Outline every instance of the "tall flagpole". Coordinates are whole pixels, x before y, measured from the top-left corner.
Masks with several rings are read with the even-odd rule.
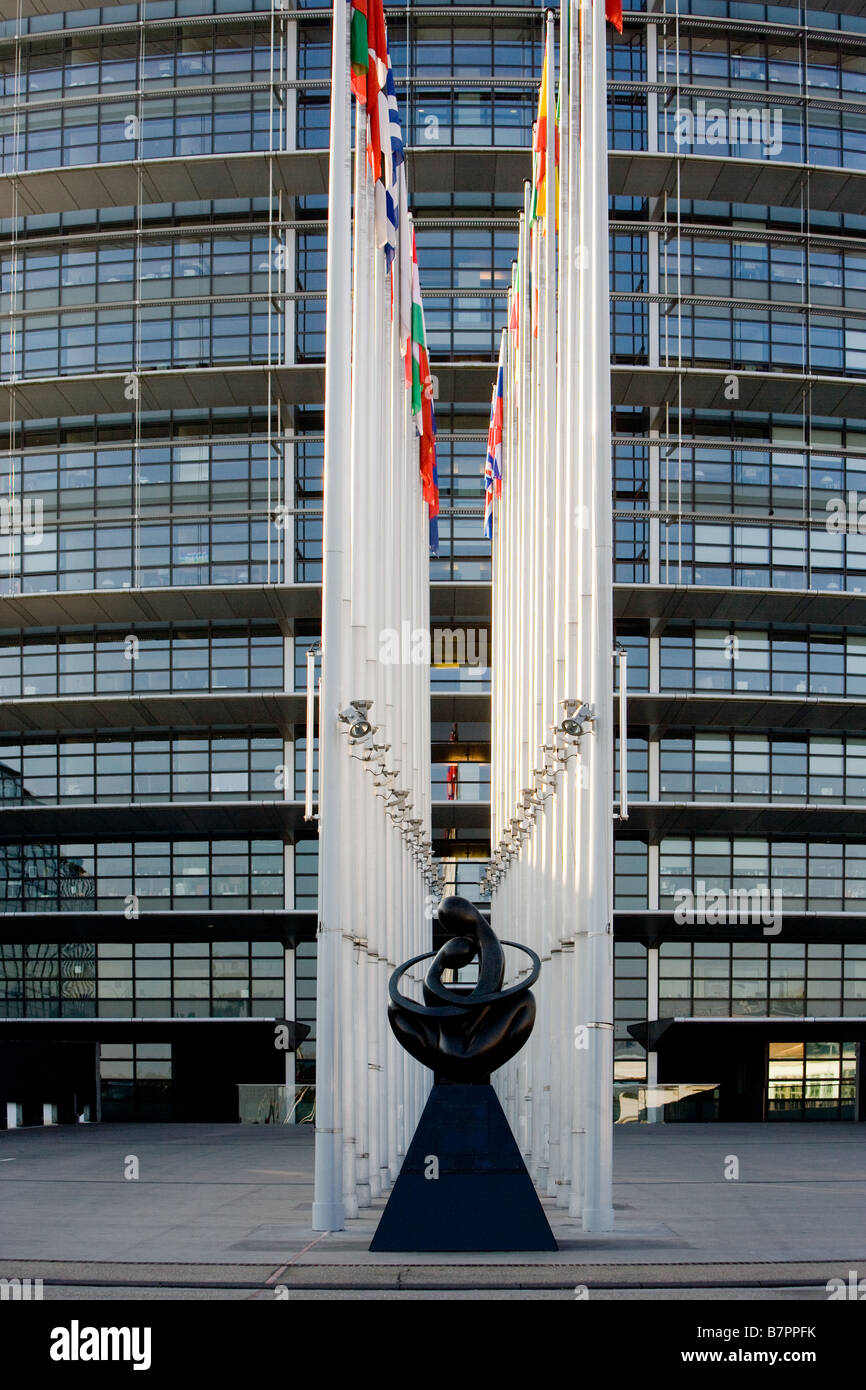
[[[340,1230],[344,1228],[340,1020],[342,963],[341,876],[345,871],[339,834],[334,832],[340,812],[345,752],[340,746],[336,716],[345,699],[343,666],[346,655],[345,611],[347,595],[348,531],[349,512],[341,486],[346,474],[348,437],[345,409],[349,393],[351,352],[351,105],[348,78],[348,6],[345,0],[335,0],[332,25],[332,89],[329,168],[329,219],[327,253],[327,304],[324,475],[322,661],[319,720],[319,766],[320,770],[317,962],[317,1063],[313,1230]]]
[[[592,580],[590,701],[596,708],[592,775],[587,789],[590,838],[584,885],[588,890],[587,978],[588,1068],[585,1111],[586,1165],[583,1199],[583,1230],[593,1232],[612,1230],[614,1221],[612,1198],[613,991],[613,823],[614,716],[612,688],[613,625],[612,598],[612,514],[608,230],[606,17],[603,0],[592,4],[590,101],[586,122],[592,184],[592,215],[590,227],[590,269],[585,278],[591,299],[590,316],[593,347],[590,389],[592,505]],[[624,770],[627,750],[620,750]]]

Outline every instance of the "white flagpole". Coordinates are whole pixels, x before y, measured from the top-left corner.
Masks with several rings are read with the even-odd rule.
[[[370,589],[370,461],[374,410],[371,403],[371,360],[374,349],[374,315],[372,281],[374,199],[367,173],[365,108],[356,105],[354,228],[353,318],[349,500],[351,533],[350,576],[352,663],[352,680],[363,679],[363,688],[352,689],[348,696],[374,699],[375,692],[368,688],[367,645]],[[344,1036],[353,1040],[348,1065],[354,1076],[346,1121],[346,1136],[354,1140],[354,1171],[344,1173],[346,1196],[353,1194],[362,1208],[370,1203],[367,1127],[367,982],[365,929],[368,916],[368,899],[372,896],[371,865],[366,846],[370,831],[368,815],[358,813],[358,800],[365,797],[363,772],[357,756],[348,755],[354,798],[348,813],[351,821],[350,842],[354,851],[354,901],[352,911],[344,919],[344,949],[350,954],[353,989],[344,1004]],[[375,703],[370,718],[376,722]]]
[[[574,525],[572,405],[574,389],[569,369],[574,355],[573,336],[573,241],[572,154],[576,133],[572,125],[572,29],[571,0],[565,0],[564,19],[560,27],[560,200],[557,396],[556,570],[554,580],[556,612],[556,653],[554,689],[557,700],[576,695],[569,685],[574,662],[568,659],[572,636],[574,575],[571,559]],[[559,1000],[554,1024],[559,1071],[552,1084],[558,1089],[558,1158],[555,1196],[558,1207],[568,1206],[571,1178],[574,1026],[572,989],[573,918],[577,905],[571,868],[575,813],[575,770],[573,761],[561,777],[554,799],[556,856],[552,871],[555,894],[553,918],[558,946]]]
[[[596,710],[592,774],[588,789],[590,840],[586,884],[588,892],[587,978],[589,989],[588,1092],[586,1110],[586,1167],[582,1227],[591,1233],[613,1229],[612,1178],[613,1012],[613,831],[612,815],[614,739],[612,680],[613,616],[612,605],[612,562],[613,550],[611,488],[610,387],[606,27],[604,0],[596,0],[592,7],[590,104],[586,121],[592,194],[589,288],[592,341],[591,419],[592,537],[592,636],[590,700]]]
[[[342,968],[341,876],[347,872],[339,832],[345,750],[340,746],[336,714],[346,696],[343,671],[348,552],[348,512],[342,488],[346,470],[346,402],[349,392],[351,348],[351,155],[347,4],[335,4],[332,25],[332,96],[329,167],[329,219],[327,257],[327,300],[323,554],[323,647],[319,742],[320,793],[319,800],[320,857],[318,887],[317,974],[317,1060],[313,1230],[344,1229],[341,1078],[342,1052],[340,1032]]]
[[[544,250],[545,267],[543,421],[540,492],[543,511],[541,571],[542,637],[542,666],[541,715],[531,766],[538,766],[547,724],[554,714],[555,643],[556,639],[554,539],[556,511],[557,287],[557,185],[555,73],[555,24],[553,12],[547,14],[547,38],[546,205]],[[553,806],[543,808],[535,830],[541,873],[539,888],[541,939],[538,953],[547,964],[546,978],[542,984],[543,1022],[541,1029],[545,1111],[546,1184],[549,1195],[555,1194],[559,1151],[558,1134],[558,1083],[554,1080],[555,1022],[558,993],[555,977],[559,964],[552,914],[552,882],[554,869]],[[524,785],[531,786],[531,767]]]

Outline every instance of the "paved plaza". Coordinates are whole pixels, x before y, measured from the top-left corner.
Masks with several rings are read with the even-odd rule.
[[[615,1232],[590,1236],[546,1199],[545,1206],[560,1248],[558,1254],[371,1255],[367,1248],[383,1205],[381,1201],[340,1233],[323,1235],[311,1231],[313,1137],[310,1128],[225,1125],[111,1125],[0,1132],[0,1277],[43,1278],[46,1297],[273,1297],[278,1290],[302,1298],[467,1296],[574,1297],[575,1286],[585,1285],[601,1298],[710,1297],[721,1288],[727,1297],[826,1297],[825,1280],[857,1270],[866,1277],[866,1127],[850,1124],[707,1125],[621,1126],[615,1130]]]

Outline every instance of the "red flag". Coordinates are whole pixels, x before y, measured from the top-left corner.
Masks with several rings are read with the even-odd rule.
[[[366,95],[368,152],[374,179],[379,180],[382,176],[382,139],[379,96],[385,89],[387,74],[388,60],[384,13],[382,0],[369,0],[367,19],[368,41],[369,50]]]
[[[457,764],[449,764],[447,769],[446,780],[447,788],[446,795],[448,800],[452,801],[457,799],[457,789],[458,769]],[[457,724],[453,723],[449,739],[450,744],[458,742],[458,733]]]
[[[623,31],[623,11],[622,0],[605,0],[605,14],[606,20],[612,24],[621,35]]]

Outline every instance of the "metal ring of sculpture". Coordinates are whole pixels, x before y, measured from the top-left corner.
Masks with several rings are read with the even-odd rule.
[[[439,1077],[457,1083],[486,1083],[492,1071],[501,1066],[521,1048],[531,1032],[535,1017],[535,1001],[530,989],[540,975],[541,961],[532,949],[511,941],[500,942],[482,914],[467,899],[448,897],[441,902],[437,916],[449,939],[437,952],[424,952],[401,965],[392,973],[389,983],[389,1022],[401,1045]],[[526,980],[503,990],[505,963],[503,945],[512,946],[528,955],[533,965]],[[423,984],[424,1004],[408,999],[398,988],[402,976],[415,964],[433,958]],[[447,988],[442,981],[444,971],[456,971],[478,957],[479,977],[473,989]]]
[[[464,1009],[470,1009],[478,1005],[495,1002],[528,991],[540,976],[541,960],[532,949],[516,942],[502,940],[499,945],[513,947],[526,953],[532,959],[532,970],[528,979],[502,991],[478,995],[473,991],[470,995],[460,996],[438,983],[432,984],[425,979],[425,986],[438,996],[448,1000],[448,1006],[440,1010],[423,1005],[402,994],[397,987],[400,979],[406,971],[422,960],[436,957],[438,952],[430,950],[409,960],[395,970],[389,979],[389,996],[394,1004],[424,1015],[460,1017]]]

